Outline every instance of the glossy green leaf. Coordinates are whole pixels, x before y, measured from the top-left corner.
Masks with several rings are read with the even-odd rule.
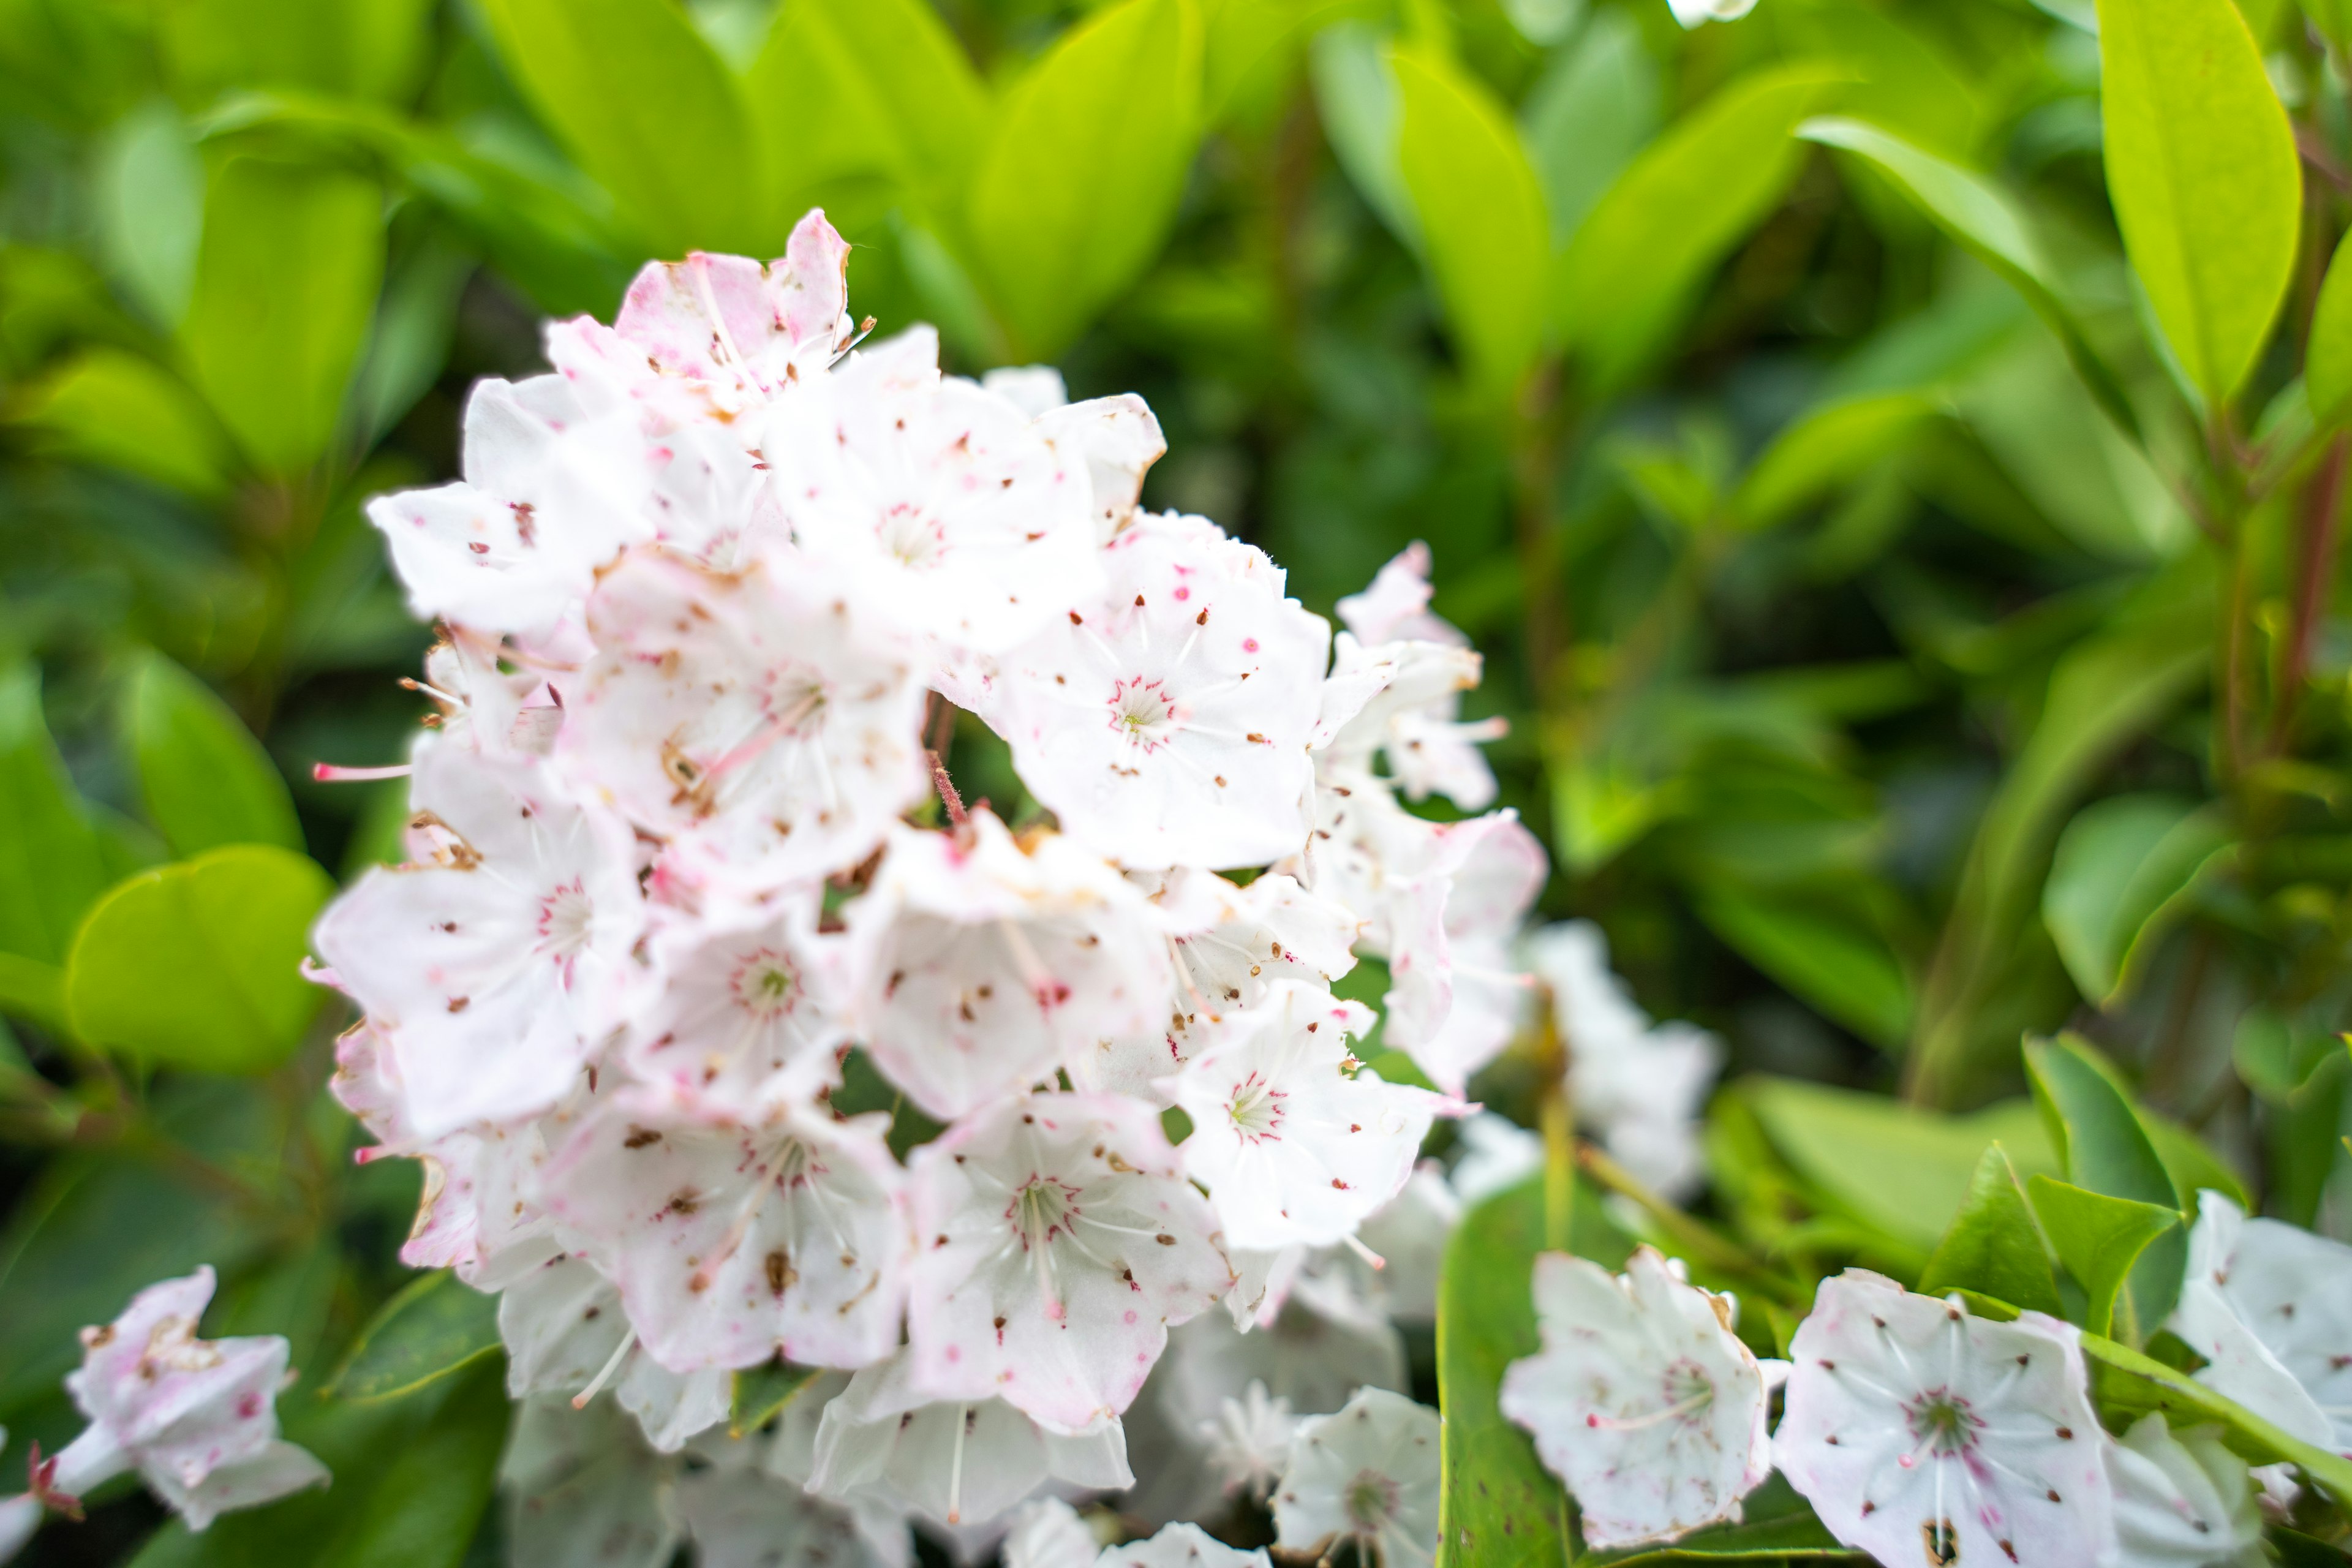
[[[1885,1048],[1897,1049],[1909,1032],[1916,1000],[1902,961],[1881,933],[1840,911],[1766,892],[1723,885],[1707,888],[1700,896],[1697,909],[1707,925],[1745,957],[1824,1015]]]
[[[72,459],[117,468],[198,497],[215,497],[226,488],[236,459],[228,440],[206,406],[181,380],[149,359],[114,348],[93,345],[55,367],[22,393],[10,414],[40,446]]]
[[[299,851],[304,842],[289,791],[265,750],[227,705],[205,685],[160,652],[143,655],[127,689],[125,726],[147,814],[176,855],[183,858],[231,843],[269,844]]]
[[[2058,337],[2086,387],[2119,429],[2137,433],[2138,420],[2113,372],[2090,345],[2029,219],[2001,188],[1980,174],[1918,146],[1878,126],[1849,117],[1831,116],[1811,120],[1796,129],[1799,136],[1863,158],[1948,235],[2013,285]]]
[[[816,1369],[799,1366],[777,1357],[756,1367],[739,1370],[732,1373],[729,1421],[730,1436],[740,1438],[761,1429],[772,1420],[816,1373]]]
[[[767,191],[751,116],[738,81],[678,6],[663,0],[483,0],[501,58],[532,104],[592,177],[612,194],[628,222],[654,254],[676,258],[691,249],[751,250],[779,216],[761,211]]]
[[[329,1559],[342,1568],[457,1568],[466,1559],[496,1486],[499,1461],[505,1446],[511,1412],[497,1366],[481,1366],[461,1382],[421,1429],[391,1454]]]
[[[1571,1536],[1565,1493],[1539,1460],[1527,1432],[1505,1419],[1496,1403],[1507,1365],[1540,1349],[1531,1290],[1535,1258],[1547,1247],[1545,1180],[1539,1177],[1482,1202],[1463,1218],[1447,1242],[1440,1289],[1437,1353],[1440,1402],[1445,1418],[1443,1438],[1438,1568],[1501,1568],[1507,1564],[1563,1561]]]
[[[2006,1151],[1997,1142],[1986,1148],[1971,1177],[1969,1194],[1932,1255],[1916,1287],[1921,1294],[1939,1296],[1953,1289],[1963,1289],[2027,1310],[2060,1315],[2063,1310],[2049,1257]]]
[[[2121,1295],[2129,1274],[2148,1247],[2179,1225],[2180,1212],[2168,1205],[2158,1205],[2116,1197],[2036,1174],[2028,1181],[2032,1207],[2059,1258],[2087,1296],[2083,1326],[2089,1331],[2137,1342],[2157,1326],[2155,1321],[2133,1316],[2134,1300]]]
[[[327,5],[310,0],[181,0],[157,12],[167,64],[178,86],[191,99],[203,100],[233,89],[268,86],[307,89],[343,96],[394,99],[410,91],[432,42],[431,0],[341,0]]]
[[[2323,427],[2343,423],[2352,413],[2352,243],[2339,242],[2328,267],[2315,303],[2307,342],[2305,367],[2305,387],[2314,423]]]
[[[1611,1568],[1649,1568],[1653,1565],[1753,1562],[1774,1563],[1833,1562],[1864,1563],[1870,1560],[1843,1547],[1809,1509],[1787,1515],[1702,1531],[1668,1543],[1584,1555],[1576,1562]]]
[[[2109,192],[2129,258],[2153,313],[2189,381],[2218,409],[2245,380],[2270,331],[2293,272],[2302,218],[2301,169],[2290,121],[2266,73],[2261,49],[2231,0],[2100,0],[2098,6],[2104,153]]]
[[[2070,1035],[2052,1040],[2030,1040],[2024,1047],[2028,1075],[2052,1142],[2066,1176],[2074,1187],[2179,1213],[2178,1193],[2172,1179],[2132,1105],[2089,1047]],[[2122,1320],[2144,1332],[2164,1321],[2177,1296],[2187,1257],[2185,1233],[2177,1231],[2150,1241],[2129,1279],[2129,1314]]]
[[[2079,1342],[2092,1373],[2094,1391],[2102,1407],[2128,1417],[2150,1410],[2162,1411],[2170,1426],[2184,1426],[2210,1421],[2221,1425],[2225,1440],[2235,1452],[2255,1464],[2290,1461],[2329,1493],[2340,1508],[2352,1503],[2352,1460],[2291,1436],[2262,1416],[2199,1383],[2189,1375],[2109,1338],[2085,1333]]]
[[[28,662],[0,665],[0,953],[53,969],[62,964],[81,917],[111,880],[99,836],[64,767],[44,720],[39,671]],[[0,1008],[41,1019],[21,1005],[41,978],[20,963],[10,970],[16,979],[0,996]]]
[[[331,1396],[358,1404],[398,1399],[449,1376],[500,1350],[497,1297],[472,1289],[446,1269],[419,1277],[390,1300],[362,1331],[325,1390]]]
[[[1399,240],[1418,253],[1423,242],[1418,216],[1401,167],[1402,100],[1391,54],[1382,35],[1366,23],[1349,20],[1325,29],[1314,42],[1310,58],[1318,109],[1332,153],[1360,196]]]
[[[1789,134],[1811,111],[1832,79],[1809,67],[1789,67],[1744,75],[1650,145],[1611,186],[1578,231],[1557,268],[1553,309],[1570,347],[1583,362],[1590,378],[1604,390],[1622,384],[1643,366],[1706,277],[1777,203],[1798,170],[1802,151]]]
[[[2269,1006],[2256,1005],[2241,1017],[2232,1037],[2232,1061],[2242,1081],[2266,1099],[2283,1102],[2298,1094],[2330,1058],[2342,1056],[2343,1043],[2332,1035],[2294,1024]]]
[[[1918,426],[1939,412],[1937,399],[1917,392],[1897,392],[1841,399],[1814,409],[1782,431],[1758,458],[1732,500],[1733,512],[1744,527],[1767,529],[1853,479],[1899,447]]]
[[[1789,1079],[1757,1078],[1741,1088],[1771,1142],[1797,1173],[1846,1213],[1925,1256],[1935,1247],[1969,1194],[1979,1163],[1988,1146],[1999,1142],[2022,1171],[2051,1171],[2057,1163],[2033,1107],[2025,1100],[2010,1101],[1967,1116],[1944,1116],[1880,1096]]]
[[[1559,51],[1521,107],[1521,126],[1528,154],[1542,189],[1555,246],[1565,246],[1617,176],[1655,133],[1660,119],[1662,92],[1657,65],[1643,42],[1640,27],[1630,12],[1611,7],[1594,14],[1570,46]]]
[[[1193,0],[1119,0],[1076,25],[1009,89],[973,178],[967,218],[980,272],[1010,328],[1017,353],[1036,359],[1055,356],[1106,306],[1127,289],[1156,254],[1174,216],[1200,134],[1201,37]]]
[[[1399,166],[1417,216],[1425,258],[1452,335],[1474,381],[1491,395],[1507,395],[1541,347],[1545,325],[1545,291],[1551,252],[1542,195],[1509,116],[1480,82],[1428,50],[1399,50],[1391,57],[1401,105]]]
[[[2185,903],[2185,895],[2230,843],[2221,817],[2192,802],[2163,795],[2136,795],[2110,798],[2081,810],[2061,836],[2042,899],[2042,917],[2071,974],[2086,997],[2100,1005],[2111,1005],[2129,988],[2155,941]]]
[[[283,474],[301,469],[323,455],[335,433],[347,389],[367,334],[383,264],[383,196],[373,182],[341,170],[236,155],[217,167],[210,182],[193,296],[181,335],[190,371],[221,421],[260,468]]]
[[[101,150],[98,184],[100,254],[110,273],[158,328],[176,330],[189,304],[203,224],[205,170],[187,125],[170,103],[159,100],[123,118],[109,133]]]
[[[133,877],[108,892],[84,920],[66,966],[66,1005],[75,1030],[83,1039],[154,1064],[226,1073],[255,1073],[275,1067],[298,1047],[327,994],[300,973],[310,922],[334,889],[326,873],[306,857],[270,846],[238,844]]]

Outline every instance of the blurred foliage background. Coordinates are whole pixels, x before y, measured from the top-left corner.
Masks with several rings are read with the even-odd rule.
[[[2349,1235],[2344,1127],[2352,658],[2337,547],[2352,344],[2327,353],[2323,278],[2352,189],[2341,26],[2328,4],[2242,0],[2300,147],[2302,233],[2252,250],[2293,258],[2282,313],[2183,337],[2179,290],[2134,281],[2103,174],[2099,47],[2086,0],[1769,0],[1748,20],[1685,33],[1658,0],[0,0],[0,1422],[52,1447],[73,1428],[57,1378],[137,1286],[209,1259],[228,1280],[219,1330],[288,1331],[314,1385],[390,1290],[415,1173],[349,1165],[354,1129],[320,1093],[339,1022],[293,974],[310,913],[393,842],[404,785],[312,783],[312,763],[394,763],[425,705],[399,684],[425,647],[357,510],[365,496],[455,473],[459,406],[474,377],[536,369],[540,317],[612,310],[639,262],[698,247],[771,255],[812,204],[853,239],[852,307],[886,332],[934,321],[956,370],[1052,360],[1077,395],[1140,391],[1171,437],[1146,500],[1209,515],[1268,550],[1320,610],[1415,538],[1433,547],[1439,608],[1486,648],[1505,793],[1554,851],[1546,913],[1597,918],[1647,1007],[1718,1029],[1735,1064],[1713,1117],[1717,1213],[1769,1243],[1898,1260],[1927,1245],[1874,1187],[1927,1126],[1781,1090],[1804,1079],[1959,1112],[2021,1092],[2021,1033],[2075,1026],[2285,1217]],[[478,1375],[434,1403],[288,1403],[290,1433],[336,1465],[398,1440],[414,1458],[293,1504],[320,1561],[457,1562],[480,1543],[502,1405]],[[125,1561],[158,1518],[133,1498],[37,1550]],[[233,1521],[194,1547],[166,1531],[139,1561],[294,1561]],[[1002,804],[1018,785],[969,722],[956,767]],[[2205,300],[2263,296],[2254,276],[2206,280]]]

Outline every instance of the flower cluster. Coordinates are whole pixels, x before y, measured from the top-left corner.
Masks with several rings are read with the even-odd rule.
[[[1146,510],[1139,496],[1164,442],[1139,397],[1067,403],[1052,371],[943,376],[927,328],[869,345],[847,311],[845,243],[814,212],[773,264],[704,255],[644,270],[611,327],[585,318],[549,328],[550,374],[478,385],[466,409],[463,480],[372,503],[413,608],[443,626],[419,686],[440,709],[413,756],[406,864],[369,872],[319,922],[320,973],[364,1015],[341,1044],[336,1091],[391,1154],[424,1163],[425,1199],[403,1258],[498,1293],[513,1394],[540,1402],[511,1468],[520,1496],[552,1497],[614,1428],[584,1410],[604,1390],[639,1432],[654,1538],[694,1537],[753,1507],[735,1489],[778,1488],[896,1561],[909,1516],[978,1529],[1039,1489],[1130,1486],[1129,1426],[1181,1448],[1197,1482],[1276,1495],[1285,1539],[1343,1515],[1368,1542],[1433,1534],[1434,1440],[1414,1415],[1350,1398],[1405,1380],[1393,1318],[1433,1311],[1433,1265],[1461,1198],[1418,1154],[1434,1119],[1464,1114],[1466,1081],[1521,1029],[1539,989],[1520,961],[1521,929],[1548,868],[1478,752],[1502,726],[1461,716],[1480,658],[1432,610],[1426,549],[1400,555],[1328,625],[1287,595],[1282,569],[1206,519]],[[817,1372],[754,1461],[710,1459],[736,1373],[778,1360]],[[956,792],[949,743],[960,710],[1001,736],[1031,804],[1009,819]],[[1312,1479],[1374,1432],[1402,1491],[1377,1520]],[[1435,1089],[1385,1079],[1358,1057],[1376,1024]],[[1382,1016],[1332,990],[1363,955],[1387,963]],[[1443,823],[1411,807],[1435,795],[1457,809]]]

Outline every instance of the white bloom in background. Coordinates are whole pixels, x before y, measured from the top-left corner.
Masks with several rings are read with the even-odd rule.
[[[1357,1239],[1382,1262],[1368,1281],[1371,1292],[1391,1316],[1403,1322],[1434,1323],[1445,1248],[1463,1211],[1462,1203],[1436,1161],[1422,1160],[1395,1198],[1368,1217],[1359,1229]],[[1362,1263],[1350,1254],[1334,1261]]]
[[[1208,1205],[1185,1181],[1150,1107],[1123,1096],[1047,1094],[1012,1100],[964,1121],[913,1156],[913,1194],[917,1251],[908,1308],[914,1384],[934,1398],[1003,1399],[1051,1430],[1076,1434],[1125,1411],[1165,1347],[1168,1329],[1215,1306],[1233,1281]]]
[[[1450,1102],[1422,1089],[1386,1083],[1351,1057],[1347,1040],[1368,1031],[1373,1020],[1369,1009],[1300,983],[1284,980],[1272,988],[1265,1005],[1234,1023],[1227,1036],[1195,1058],[1173,1081],[1174,1099],[1194,1124],[1181,1151],[1186,1173],[1207,1187],[1229,1243],[1246,1249],[1338,1244],[1404,1186],[1432,1121]]]
[[[1784,1415],[1773,1437],[1773,1461],[1840,1542],[1892,1563],[2014,1563],[2021,1568],[2074,1568],[2099,1561],[2115,1530],[2112,1490],[2075,1328],[2035,1311],[2006,1323],[1969,1316],[1958,1304],[1908,1292],[1879,1275],[1851,1269],[1822,1282],[1812,1311],[1792,1337]]]
[[[1092,1568],[1102,1548],[1093,1532],[1065,1500],[1050,1496],[1032,1500],[1018,1510],[1001,1547],[1003,1568]]]
[[[1464,1209],[1473,1207],[1486,1197],[1516,1186],[1543,1169],[1545,1155],[1542,1137],[1494,1112],[1481,1110],[1459,1122],[1455,1161],[1448,1179]]]
[[[1241,1397],[1222,1399],[1215,1419],[1200,1424],[1196,1433],[1206,1447],[1207,1459],[1227,1492],[1244,1492],[1255,1500],[1265,1501],[1286,1465],[1289,1447],[1299,1425],[1287,1400],[1269,1395],[1263,1381],[1252,1379]]]
[[[689,1450],[705,1463],[685,1469],[675,1483],[675,1508],[695,1546],[696,1568],[895,1568],[894,1560],[875,1551],[851,1511],[779,1481],[761,1466],[762,1443],[753,1436],[735,1439],[719,1427],[698,1439]]]
[[[1767,1426],[1768,1383],[1763,1367],[1733,1331],[1729,1300],[1685,1283],[1651,1247],[1641,1247],[1618,1277],[1587,1259],[1547,1252],[1537,1258],[1533,1289],[1544,1348],[1538,1354],[1510,1363],[1500,1388],[1501,1411],[1534,1435],[1538,1454],[1579,1501],[1587,1544],[1604,1549],[1674,1538],[1695,1529],[1740,1518],[1740,1501],[1771,1469]]]
[[[1058,368],[1046,363],[1022,366],[999,366],[982,372],[979,383],[988,393],[1013,405],[1032,420],[1068,405],[1066,384]]]
[[[1469,640],[1460,630],[1429,610],[1434,591],[1429,580],[1433,557],[1426,542],[1416,541],[1381,567],[1370,584],[1360,593],[1341,597],[1334,607],[1343,626],[1365,646],[1410,641],[1466,647]]]
[[[992,815],[976,809],[958,835],[898,830],[871,890],[849,911],[859,1030],[878,1065],[916,1103],[935,1116],[956,1117],[1047,1077],[1066,1062],[1083,1081],[1095,1057],[1129,1040],[1160,1038],[1171,984],[1168,946],[1140,893],[1099,858],[1057,834],[1013,837]]]
[[[1138,519],[1102,550],[1108,584],[1100,595],[1058,605],[1054,620],[1037,637],[1009,652],[982,716],[1010,742],[1016,769],[1034,795],[1055,812],[1065,831],[1101,854],[1133,868],[1254,866],[1296,851],[1306,839],[1312,765],[1307,753],[1328,649],[1328,626],[1285,596],[1284,574],[1257,549],[1230,539],[1207,521],[1170,515]]]
[[[671,1090],[626,1090],[583,1122],[548,1164],[541,1182],[544,1205],[618,1286],[630,1321],[649,1354],[677,1373],[755,1365],[779,1354],[801,1365],[855,1367],[880,1359],[897,1346],[909,1243],[900,1170],[886,1144],[887,1116],[838,1119],[817,1105],[787,1099],[740,1110]]]
[[[602,578],[588,608],[588,625],[602,651],[565,689],[568,714],[556,755],[639,827],[670,840],[669,854],[719,886],[755,897],[856,862],[879,844],[893,819],[924,795],[927,776],[917,738],[926,696],[907,657],[877,639],[836,584],[784,554],[768,554],[740,574],[721,575],[655,555],[633,555]]]
[[[819,1496],[846,1501],[877,1495],[946,1525],[982,1524],[1005,1512],[1050,1479],[1086,1488],[1118,1490],[1135,1484],[1127,1462],[1124,1435],[1115,1417],[1066,1436],[1045,1429],[1001,1399],[936,1402],[915,1387],[909,1352],[903,1351],[889,1360],[858,1371],[843,1392],[824,1405],[809,1489]]]
[[[192,1531],[202,1531],[222,1512],[254,1507],[330,1479],[326,1468],[306,1450],[279,1437],[275,1399],[288,1379],[289,1342],[281,1336],[255,1336],[210,1341],[196,1338],[197,1323],[215,1288],[214,1270],[205,1266],[186,1278],[161,1282],[140,1292],[113,1323],[82,1330],[83,1364],[65,1378],[65,1386],[89,1424],[65,1448],[32,1468],[34,1505],[12,1500],[0,1526],[29,1532],[25,1515],[37,1524],[42,1502],[79,1518],[80,1497],[117,1475],[133,1471]]]
[[[1754,8],[1757,0],[1669,0],[1670,6],[1678,23],[1686,29],[1696,28],[1709,21],[1734,21],[1745,16]]]
[[[508,1392],[517,1401],[538,1395],[562,1395],[576,1412],[609,1388],[618,1407],[635,1418],[647,1443],[661,1453],[676,1453],[694,1436],[727,1417],[731,1395],[731,1376],[722,1368],[679,1374],[662,1366],[641,1345],[616,1289],[589,1264],[572,1258],[544,1255],[540,1265],[523,1273],[499,1294],[498,1319],[508,1358]]]
[[[475,1122],[507,1121],[543,1111],[572,1090],[589,1059],[625,1018],[644,916],[630,842],[617,823],[566,799],[546,771],[524,760],[478,755],[452,744],[422,747],[411,800],[439,845],[432,864],[373,869],[321,915],[313,939],[339,984],[371,1016],[395,1065],[404,1120],[414,1136],[431,1140]]]
[[[596,571],[627,545],[653,532],[646,504],[655,471],[635,408],[623,405],[592,410],[564,378],[549,374],[513,384],[494,377],[478,383],[467,401],[461,482],[375,498],[367,506],[368,519],[384,536],[412,610],[422,619],[444,617],[488,633],[549,630],[590,590]]]
[[[1171,1335],[1170,1372],[1154,1393],[1171,1425],[1191,1435],[1222,1420],[1226,1400],[1246,1400],[1248,1385],[1257,1382],[1300,1416],[1337,1411],[1356,1389],[1366,1384],[1402,1391],[1409,1386],[1406,1348],[1397,1327],[1350,1271],[1299,1269],[1248,1313],[1205,1313]]]
[[[2194,1376],[2296,1436],[2324,1448],[2352,1454],[2352,1247],[2281,1222],[2249,1216],[2223,1194],[2200,1191],[2182,1293],[2168,1326],[2208,1361]]]
[[[2113,1489],[2119,1563],[2132,1568],[2203,1568],[2222,1563],[2254,1568],[2269,1560],[2263,1547],[2259,1491],[2244,1461],[2227,1450],[2216,1427],[2198,1427],[2175,1435],[2160,1413],[2149,1412],[2105,1449]]]
[[[506,1498],[505,1530],[509,1563],[518,1568],[669,1568],[684,1531],[674,1500],[680,1456],[660,1453],[645,1441],[635,1421],[611,1401],[599,1401],[576,1410],[566,1398],[548,1396],[520,1400],[499,1475]]]
[[[1411,897],[1391,912],[1389,948],[1392,987],[1387,994],[1390,1042],[1406,1050],[1438,1087],[1459,1096],[1470,1077],[1507,1046],[1533,996],[1533,985],[1510,964],[1509,942],[1549,875],[1549,858],[1533,835],[1507,810],[1441,828],[1431,839],[1431,855]]]
[[[652,943],[663,985],[639,1016],[625,1051],[629,1068],[647,1083],[661,1083],[753,1114],[763,1101],[812,1095],[837,1080],[837,1054],[847,1047],[839,937],[818,934],[817,900],[813,890],[779,897],[771,912],[758,918],[678,920],[657,930]]]
[[[1340,1539],[1352,1541],[1389,1568],[1431,1562],[1438,1543],[1441,1422],[1437,1413],[1401,1394],[1369,1387],[1360,1390],[1339,1412],[1303,1423],[1294,1439],[1287,1467],[1273,1500],[1280,1544],[1286,1551],[1312,1551]]]
[[[852,356],[829,376],[773,406],[760,442],[773,497],[803,553],[841,569],[856,597],[914,635],[951,649],[996,654],[1034,633],[1068,605],[1098,594],[1104,574],[1090,515],[1093,488],[1079,458],[1056,447],[1016,405],[970,381],[940,376],[935,332],[918,327],[877,349]]]
[[[1103,1549],[1094,1568],[1268,1568],[1270,1559],[1263,1547],[1246,1552],[1224,1544],[1191,1522],[1169,1523],[1150,1539]]]

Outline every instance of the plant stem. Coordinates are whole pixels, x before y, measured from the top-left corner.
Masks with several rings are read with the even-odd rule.
[[[2302,489],[2298,516],[2295,594],[2266,750],[2273,755],[2284,755],[2288,748],[2291,727],[2309,671],[2313,644],[2333,579],[2340,510],[2347,463],[2347,437],[2339,435],[2332,441],[2319,467]]]

